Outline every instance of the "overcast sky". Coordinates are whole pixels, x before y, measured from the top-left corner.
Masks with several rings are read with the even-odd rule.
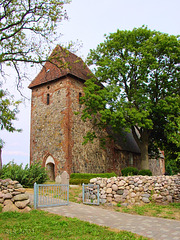
[[[58,31],[64,35],[58,40],[59,45],[64,44],[70,41],[76,42],[77,40],[82,43],[82,47],[75,53],[84,60],[85,60],[90,49],[94,49],[100,43],[104,41],[104,34],[108,34],[114,32],[118,29],[125,30],[131,30],[136,27],[137,28],[146,25],[150,30],[155,30],[174,35],[180,34],[180,16],[179,12],[180,6],[180,0],[110,0],[72,0],[71,4],[66,7],[69,18],[67,22],[63,21],[59,26]],[[20,112],[18,115],[18,120],[15,125],[19,128],[23,129],[23,133],[9,133],[5,131],[1,131],[1,138],[5,141],[5,145],[2,156],[3,160],[3,164],[5,164],[12,160],[18,164],[23,163],[24,167],[29,162],[30,124],[30,102],[26,101],[26,105],[21,104],[20,108]],[[15,87],[15,81],[11,75],[4,86],[8,87],[9,91],[15,95],[17,99],[20,99]],[[30,98],[31,94],[31,90],[28,89],[29,81],[23,84],[23,93]],[[35,70],[31,75],[31,79],[33,80],[37,74]]]

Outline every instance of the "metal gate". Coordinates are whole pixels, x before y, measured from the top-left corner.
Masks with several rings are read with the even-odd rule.
[[[35,209],[39,207],[46,207],[53,206],[68,205],[69,203],[69,185],[67,184],[36,184],[35,182],[34,187],[34,207]]]
[[[83,190],[83,203],[86,204],[99,205],[99,185],[89,184],[84,184],[84,182],[82,186]]]

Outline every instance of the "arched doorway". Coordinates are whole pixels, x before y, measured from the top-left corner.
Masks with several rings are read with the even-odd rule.
[[[49,178],[51,181],[55,181],[55,164],[54,159],[50,156],[49,155],[46,161],[45,166],[47,170]]]

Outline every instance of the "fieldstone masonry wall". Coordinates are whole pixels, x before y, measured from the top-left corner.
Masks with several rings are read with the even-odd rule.
[[[90,180],[90,184],[91,183],[95,184],[94,191],[96,191],[96,185],[99,185],[100,191],[100,203],[120,203],[125,206],[134,204],[149,203],[153,201],[157,203],[165,204],[172,202],[180,202],[180,173],[179,175],[171,176],[139,176],[117,177],[113,177],[109,179],[105,178],[95,178]],[[93,196],[90,197],[93,199]]]
[[[2,212],[12,211],[23,212],[28,212],[32,209],[28,206],[30,202],[29,196],[25,191],[25,190],[22,186],[18,181],[13,181],[10,179],[6,179],[4,180],[0,179],[0,206],[2,206]]]

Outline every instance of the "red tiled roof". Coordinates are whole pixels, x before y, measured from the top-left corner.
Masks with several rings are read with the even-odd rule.
[[[90,78],[92,77],[92,73],[89,69],[85,64],[82,59],[78,57],[74,54],[65,49],[58,45],[57,45],[50,56],[49,61],[46,62],[42,69],[36,77],[31,83],[28,88],[32,88],[39,85],[47,83],[51,81],[56,80],[69,74],[70,74],[80,79],[85,81]]]

